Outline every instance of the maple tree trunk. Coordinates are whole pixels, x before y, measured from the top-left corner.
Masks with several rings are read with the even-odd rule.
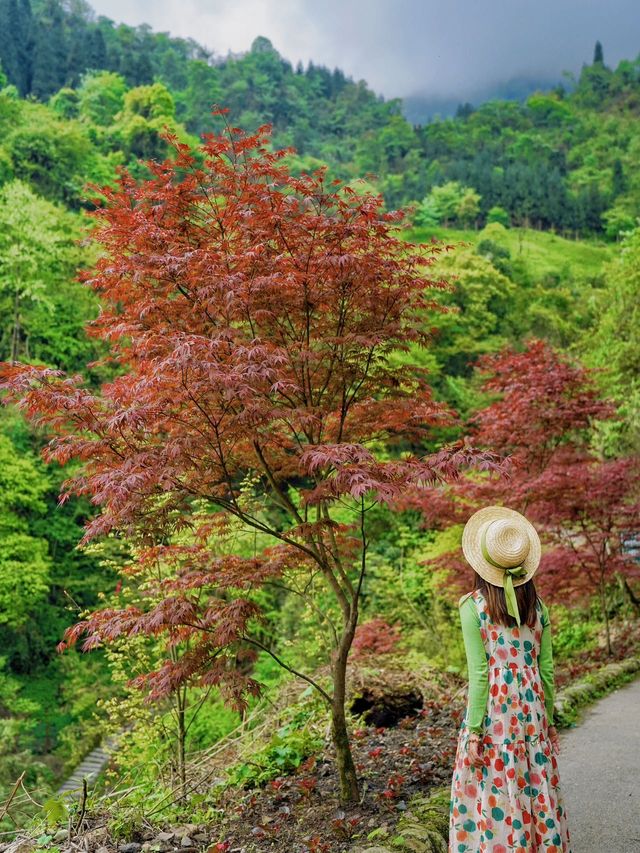
[[[18,291],[16,290],[14,298],[13,324],[11,342],[11,362],[14,363],[17,361],[18,352],[19,330],[19,300]]]
[[[181,797],[185,797],[186,791],[186,727],[185,722],[186,700],[186,690],[184,695],[179,688],[176,694],[177,698],[176,716],[177,722],[177,758]]]
[[[627,579],[620,575],[618,575],[618,579],[622,592],[627,597],[633,608],[636,616],[640,615],[640,599],[636,596]]]
[[[346,690],[346,668],[347,660],[346,655],[340,653],[334,662],[333,673],[333,700],[331,712],[331,722],[332,738],[336,753],[336,761],[339,783],[339,797],[342,805],[359,801],[359,786],[347,731],[345,712]]]
[[[601,607],[605,624],[607,647],[607,652],[610,657],[612,654],[612,649],[610,631],[610,627],[607,607],[605,582],[603,577],[601,574],[600,585],[600,595]]]

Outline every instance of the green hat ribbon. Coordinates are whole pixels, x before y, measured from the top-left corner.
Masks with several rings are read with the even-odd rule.
[[[521,626],[521,621],[513,581],[514,578],[518,579],[526,577],[527,571],[525,567],[521,565],[514,567],[504,567],[494,561],[490,556],[486,547],[486,530],[482,532],[481,543],[481,549],[482,555],[486,561],[495,567],[503,570],[505,575],[504,580],[504,590],[507,607],[507,611],[516,621],[518,626]]]

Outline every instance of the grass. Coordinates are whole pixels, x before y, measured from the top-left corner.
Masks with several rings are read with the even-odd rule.
[[[570,685],[558,694],[557,707],[555,715],[558,726],[563,727],[574,725],[579,721],[581,713],[585,707],[596,701],[616,689],[638,678],[640,671],[640,657],[630,657],[622,661],[613,662],[592,673],[587,674],[580,680]]]
[[[571,273],[580,276],[593,276],[600,273],[604,264],[613,256],[613,246],[600,241],[574,240],[565,238],[551,232],[521,228],[501,229],[497,231],[490,226],[482,231],[451,229],[440,227],[428,228],[415,228],[405,232],[404,237],[416,243],[428,242],[432,237],[450,244],[467,243],[474,245],[484,238],[490,238],[510,251],[512,259],[522,259],[538,278],[552,273],[564,275]]]

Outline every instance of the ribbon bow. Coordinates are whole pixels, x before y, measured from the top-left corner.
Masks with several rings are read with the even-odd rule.
[[[518,626],[521,626],[521,621],[513,581],[514,578],[518,579],[526,576],[527,572],[526,568],[522,565],[514,567],[504,567],[494,561],[490,556],[486,547],[485,531],[482,535],[481,542],[481,549],[484,559],[493,566],[503,570],[504,574],[504,588],[507,611],[516,621]]]

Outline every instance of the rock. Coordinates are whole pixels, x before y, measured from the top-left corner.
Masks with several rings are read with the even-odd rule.
[[[204,842],[208,841],[209,837],[207,833],[201,832],[197,832],[192,835],[194,841],[200,842]]]
[[[186,823],[172,828],[177,836],[187,835],[191,835],[196,832],[203,828],[201,825],[192,823]]]
[[[100,827],[88,831],[79,838],[75,839],[75,842],[69,846],[77,848],[80,843],[85,851],[96,851],[100,848],[105,849],[109,853],[109,848],[106,847],[108,840],[108,835],[106,827]]]
[[[179,843],[175,840],[175,832],[167,831],[159,833],[143,845],[141,853],[144,851],[152,851],[152,853],[165,853],[170,850],[174,849],[176,844]]]
[[[34,842],[32,840],[23,838],[22,839],[18,838],[9,844],[5,849],[4,853],[30,853],[34,850],[35,846]]]
[[[181,848],[193,847],[194,843],[192,839],[187,835],[186,835],[182,837],[180,844]]]
[[[119,853],[138,853],[141,849],[142,845],[138,842],[127,842],[129,843],[119,844],[118,849]]]

